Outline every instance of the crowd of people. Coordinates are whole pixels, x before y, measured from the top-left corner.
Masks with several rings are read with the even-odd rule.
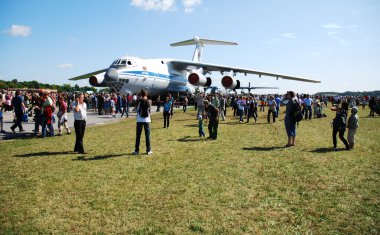
[[[284,121],[288,140],[287,147],[294,146],[296,137],[296,126],[299,121],[297,115],[306,120],[325,117],[324,109],[329,106],[336,110],[336,116],[333,122],[333,147],[337,147],[337,133],[347,149],[352,149],[354,145],[354,136],[359,123],[357,113],[360,106],[364,111],[367,105],[370,109],[369,116],[373,117],[376,113],[380,114],[380,103],[377,97],[360,96],[356,97],[350,96],[336,96],[298,95],[291,91],[283,95],[225,95],[200,93],[194,97],[182,97],[181,103],[183,107],[183,112],[187,111],[188,105],[194,104],[198,121],[199,135],[205,137],[204,126],[206,121],[208,125],[209,139],[216,140],[218,135],[218,128],[219,120],[226,121],[227,111],[231,107],[232,117],[238,117],[240,123],[249,122],[252,117],[256,123],[258,119],[258,112],[264,112],[267,108],[266,117],[267,123],[275,123],[281,113],[284,113]],[[71,134],[67,113],[74,112],[74,125],[76,136],[75,152],[84,153],[83,138],[85,130],[86,112],[91,109],[99,115],[111,115],[115,117],[119,114],[128,118],[131,111],[137,113],[136,144],[133,153],[138,155],[142,130],[144,128],[146,139],[146,152],[151,155],[150,136],[150,119],[152,101],[148,99],[148,91],[142,90],[140,94],[122,95],[115,93],[84,94],[70,93],[23,93],[19,91],[13,92],[2,91],[0,95],[0,117],[1,131],[5,132],[3,128],[3,112],[14,112],[14,124],[10,130],[15,133],[17,126],[20,132],[24,131],[21,123],[30,117],[35,121],[34,135],[43,137],[54,136],[54,123],[57,123],[58,135],[62,135],[63,127],[67,134]],[[155,101],[157,107],[156,112],[160,112],[161,107],[163,107],[163,128],[169,128],[174,108],[180,97],[176,100],[169,93],[162,101],[159,95]],[[344,136],[345,130],[348,129],[348,142]],[[348,118],[348,109],[351,109],[352,115]],[[281,111],[282,106],[286,109]]]

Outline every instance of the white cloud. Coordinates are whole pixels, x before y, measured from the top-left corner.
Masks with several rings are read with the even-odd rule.
[[[295,39],[296,37],[294,33],[284,33],[280,35],[282,36],[282,37],[290,39]]]
[[[142,8],[145,10],[159,10],[164,12],[165,11],[175,10],[175,1],[173,0],[132,0],[131,5]]]
[[[63,69],[70,68],[74,66],[73,64],[67,63],[65,64],[61,64],[57,66],[58,68]]]
[[[342,26],[334,23],[330,23],[328,24],[322,25],[323,28],[328,29],[335,29],[344,28]]]
[[[335,31],[331,31],[333,32],[329,32],[326,34],[330,35],[330,36],[339,34],[339,32]]]
[[[5,30],[5,33],[10,35],[13,36],[19,36],[26,37],[30,35],[31,33],[31,27],[27,26],[19,25],[12,25],[10,29],[9,30]]]
[[[183,0],[183,3],[185,7],[185,11],[186,13],[190,13],[194,11],[194,7],[202,4],[202,0]]]

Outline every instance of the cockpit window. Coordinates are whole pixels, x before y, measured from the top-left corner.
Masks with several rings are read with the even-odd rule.
[[[122,60],[121,63],[121,65],[126,65],[127,60],[126,62],[126,60]]]

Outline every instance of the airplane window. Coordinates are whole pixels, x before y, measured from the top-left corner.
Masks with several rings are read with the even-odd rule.
[[[128,65],[132,65],[131,61],[128,61],[127,63]]]

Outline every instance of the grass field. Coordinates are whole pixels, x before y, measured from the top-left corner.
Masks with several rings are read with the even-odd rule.
[[[131,119],[112,124],[87,128],[85,136],[85,149],[88,153],[83,160],[78,159],[78,155],[72,152],[75,139],[74,135],[42,139],[29,139],[0,142],[0,234],[52,233],[112,233],[135,234],[301,234],[380,234],[380,117],[367,118],[368,110],[364,113],[359,110],[360,124],[357,134],[356,150],[346,151],[338,138],[339,151],[333,151],[330,124],[333,114],[328,110],[327,118],[302,121],[297,131],[297,146],[284,149],[287,139],[282,118],[275,124],[266,124],[265,113],[259,113],[259,123],[240,124],[229,115],[227,122],[220,122],[218,140],[212,141],[199,138],[194,111],[188,113],[176,112],[169,129],[163,129],[162,115],[153,116],[151,134],[153,155],[132,156],[135,136],[135,120]],[[142,151],[146,145],[142,136]]]

